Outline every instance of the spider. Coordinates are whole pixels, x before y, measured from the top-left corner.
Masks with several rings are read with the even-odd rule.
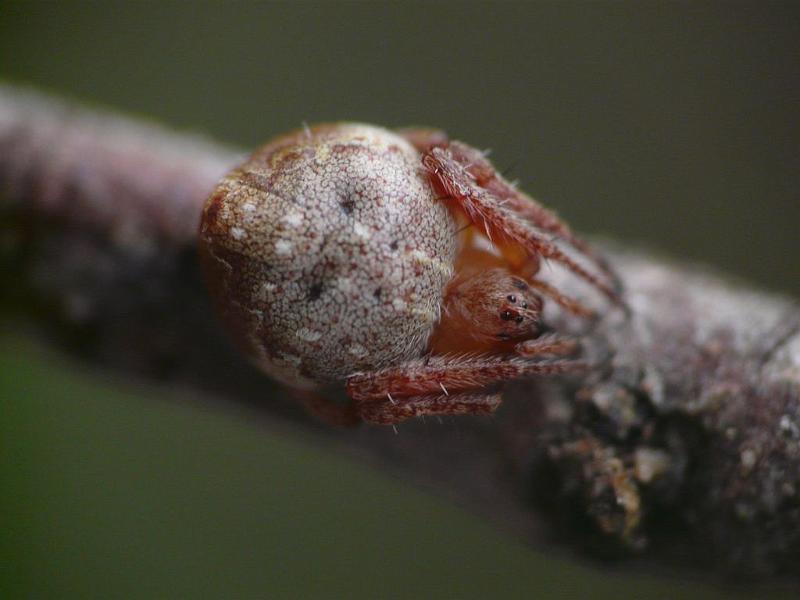
[[[543,259],[559,263],[618,306],[624,306],[617,279],[605,261],[551,212],[509,183],[480,151],[432,129],[407,129],[394,132],[373,126],[343,123],[306,128],[274,140],[225,177],[206,202],[200,229],[200,255],[215,303],[236,344],[264,371],[286,384],[310,411],[332,422],[393,424],[422,415],[490,414],[499,406],[504,382],[522,377],[565,373],[583,368],[581,361],[566,359],[576,348],[574,341],[543,332],[542,314],[545,298],[577,316],[590,318],[593,313],[580,299],[569,297],[537,276]],[[328,400],[323,389],[343,383],[351,402],[345,406]]]

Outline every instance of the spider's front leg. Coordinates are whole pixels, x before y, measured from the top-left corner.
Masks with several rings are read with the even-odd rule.
[[[560,263],[576,275],[589,283],[617,305],[626,307],[619,291],[621,286],[617,277],[604,260],[570,230],[568,226],[553,213],[506,181],[480,151],[460,142],[448,140],[445,134],[435,130],[413,129],[400,132],[423,154],[422,162],[442,197],[447,200],[485,235],[502,254],[513,270],[538,285],[539,289],[566,309],[578,315],[587,316],[591,312],[579,302],[564,296],[547,284],[533,280],[539,266],[539,258],[550,259]],[[559,247],[557,240],[566,243],[591,263],[595,269],[589,270]]]
[[[526,194],[522,192],[513,184],[505,179],[494,167],[483,152],[461,142],[455,141],[446,145],[439,143],[430,145],[428,152],[435,146],[446,148],[455,161],[464,166],[478,186],[486,190],[498,200],[499,204],[514,212],[541,230],[548,233],[565,242],[582,254],[613,283],[617,290],[621,285],[616,274],[601,255],[596,252],[583,240],[575,235],[569,226],[554,213]]]
[[[535,274],[540,257],[558,262],[593,286],[618,305],[625,305],[615,287],[615,283],[588,270],[559,248],[553,240],[543,234],[520,213],[507,205],[508,199],[497,198],[489,189],[481,187],[467,165],[460,162],[458,153],[454,154],[446,147],[436,146],[423,156],[423,165],[429,170],[436,186],[440,188],[443,196],[454,201],[456,206],[499,250],[514,270],[531,275]]]
[[[500,403],[495,387],[509,380],[536,375],[554,375],[585,370],[585,364],[577,361],[559,361],[538,363],[514,357],[484,355],[463,357],[435,356],[376,371],[350,375],[346,383],[347,392],[354,402],[358,414],[366,421],[382,423],[396,423],[411,417],[425,415],[488,414],[494,411]]]

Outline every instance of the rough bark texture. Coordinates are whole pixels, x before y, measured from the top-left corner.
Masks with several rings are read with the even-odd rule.
[[[800,308],[792,301],[729,283],[713,274],[616,247],[605,250],[624,280],[631,318],[612,311],[582,335],[585,354],[595,365],[586,377],[516,383],[496,416],[403,424],[399,435],[381,426],[339,431],[312,421],[291,399],[233,353],[212,316],[194,258],[195,231],[204,197],[224,171],[239,160],[238,152],[135,121],[79,109],[27,92],[0,86],[0,301],[6,314],[21,316],[65,349],[97,365],[157,381],[179,384],[224,400],[249,404],[270,420],[288,422],[319,438],[379,461],[518,531],[533,542],[556,541],[603,556],[638,557],[657,564],[715,567],[742,574],[787,576],[796,582],[800,557]],[[586,327],[556,314],[554,326],[573,331]]]

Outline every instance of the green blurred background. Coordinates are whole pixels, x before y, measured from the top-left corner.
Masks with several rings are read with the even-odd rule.
[[[248,148],[303,121],[353,119],[390,125],[430,124],[492,152],[495,162],[582,231],[604,234],[690,260],[701,260],[775,290],[800,295],[800,15],[796,4],[738,3],[324,4],[5,2],[0,3],[0,77],[139,114]],[[576,564],[545,549],[533,552],[474,517],[285,431],[268,430],[245,414],[211,406],[178,391],[136,386],[66,361],[20,334],[20,325],[5,320],[0,337],[0,598],[264,598],[268,597],[605,598],[724,598],[734,592],[683,579],[684,575],[636,576],[597,565]]]

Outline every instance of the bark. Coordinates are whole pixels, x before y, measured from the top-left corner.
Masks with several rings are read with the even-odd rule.
[[[496,416],[410,422],[399,429],[369,426],[339,431],[307,417],[297,403],[233,353],[212,315],[194,257],[195,232],[204,197],[223,172],[241,159],[238,151],[119,116],[80,108],[28,91],[0,86],[0,300],[4,312],[27,323],[65,350],[97,366],[202,393],[222,401],[246,404],[270,422],[288,423],[305,433],[427,485],[537,543],[548,542],[633,564],[677,565],[748,575],[786,577],[797,583],[800,554],[800,308],[793,301],[733,283],[712,273],[609,244],[602,246],[623,281],[632,314],[610,311],[590,325],[556,313],[551,316],[554,327],[579,334],[592,369],[578,378],[518,382],[509,389]]]

